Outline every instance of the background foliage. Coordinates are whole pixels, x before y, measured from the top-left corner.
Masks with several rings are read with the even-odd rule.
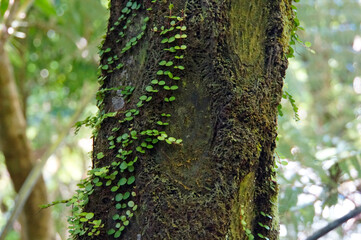
[[[296,4],[301,25],[307,30],[299,33],[301,39],[312,43],[312,48],[316,53],[312,53],[300,45],[296,46],[295,58],[291,60],[286,79],[286,85],[285,90],[292,94],[299,108],[300,120],[296,122],[289,119],[293,114],[289,103],[285,101],[283,109],[287,108],[289,113],[279,119],[279,139],[277,152],[280,158],[289,160],[288,165],[282,169],[280,179],[281,189],[280,207],[283,239],[304,239],[317,229],[321,228],[329,222],[346,214],[356,206],[361,205],[361,184],[360,180],[361,172],[361,141],[360,137],[361,129],[361,82],[360,78],[361,50],[361,14],[361,1],[351,0],[340,1],[336,0],[303,0]],[[350,220],[340,228],[321,239],[361,239],[361,229],[358,218]]]
[[[78,1],[66,0],[35,0],[30,8],[25,18],[13,23],[19,26],[10,41],[6,46],[13,66],[19,91],[23,100],[28,124],[27,134],[35,151],[35,157],[40,157],[50,146],[69,121],[79,106],[80,100],[89,95],[93,96],[97,89],[97,70],[98,64],[97,47],[105,31],[108,14],[104,3],[97,0]],[[76,184],[90,166],[89,158],[87,153],[91,150],[91,141],[89,132],[82,130],[77,137],[72,134],[66,138],[62,146],[49,160],[43,172],[48,189],[50,201],[69,198],[73,193]],[[3,156],[0,152],[0,202],[1,206],[0,225],[5,224],[5,218],[13,204],[15,193],[12,187],[9,175],[6,170]],[[57,233],[57,239],[66,239],[66,218],[70,214],[63,205],[53,207],[53,216]],[[8,235],[7,239],[19,239],[19,223],[15,223],[15,230]],[[1,22],[7,7],[8,1],[1,0],[0,6],[1,12]],[[97,110],[93,107],[95,100],[83,111],[85,115]]]
[[[360,154],[361,144],[361,75],[360,71],[361,57],[361,0],[303,0],[297,4],[299,20],[306,31],[298,33],[302,39],[312,43],[313,54],[300,45],[295,46],[295,58],[291,60],[287,76],[285,90],[292,94],[299,108],[299,121],[292,120],[292,107],[286,100],[283,104],[284,116],[279,119],[279,138],[277,154],[281,161],[287,160],[289,165],[280,167],[280,184],[281,188],[280,205],[282,239],[303,239],[327,223],[345,214],[356,206],[361,205],[361,158]],[[41,155],[66,124],[78,107],[81,98],[96,91],[97,61],[96,48],[105,29],[107,14],[104,3],[97,0],[78,1],[66,0],[36,0],[25,19],[17,23],[20,27],[7,47],[15,71],[19,89],[23,98],[28,124],[28,135],[36,152],[37,156]],[[51,201],[70,198],[74,190],[74,185],[84,174],[90,165],[87,152],[91,150],[90,133],[83,129],[77,137],[69,136],[60,150],[53,154],[44,170],[44,174]],[[10,183],[10,179],[5,167],[3,157],[0,153],[0,226],[4,225],[6,215],[12,206],[15,195]],[[352,219],[336,231],[330,233],[323,239],[361,239],[361,227],[357,225],[360,219]],[[66,216],[69,214],[61,204],[53,207],[53,212],[58,239],[66,239]],[[17,223],[14,230],[8,235],[8,240],[19,239]],[[0,12],[2,17],[6,9],[7,0],[0,0]],[[92,102],[84,112],[95,111]]]

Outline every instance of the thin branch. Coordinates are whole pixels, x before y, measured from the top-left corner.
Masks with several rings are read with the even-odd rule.
[[[32,190],[40,176],[45,165],[49,157],[54,153],[64,140],[67,135],[81,115],[85,108],[93,98],[95,91],[87,89],[88,88],[84,87],[82,92],[87,93],[83,98],[76,111],[73,115],[67,126],[64,128],[64,131],[60,132],[57,139],[51,146],[43,155],[38,163],[32,170],[25,181],[16,197],[14,206],[5,226],[2,230],[0,234],[0,240],[4,240],[9,230],[11,230],[14,221],[15,221],[22,210]]]
[[[355,217],[361,213],[361,205],[342,217],[330,223],[321,229],[317,231],[312,235],[305,240],[316,240],[325,235],[329,232],[336,228],[342,224],[350,219]]]
[[[2,30],[0,27],[0,45],[4,45],[6,43],[8,36],[9,38],[8,28],[12,26],[13,21],[17,20],[22,17],[21,14],[26,14],[28,10],[32,5],[34,1],[35,0],[27,0],[22,3],[19,2],[21,1],[15,0],[8,10],[9,12],[8,14],[4,20]]]

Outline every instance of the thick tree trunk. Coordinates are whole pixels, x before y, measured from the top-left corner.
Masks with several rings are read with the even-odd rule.
[[[166,1],[155,3],[145,2],[139,10],[127,1],[112,0],[108,33],[102,49],[102,89],[104,96],[101,113],[117,112],[115,116],[104,119],[95,139],[94,152],[94,172],[105,166],[114,177],[108,187],[105,179],[99,179],[105,184],[95,188],[85,208],[85,212],[94,212],[97,219],[101,219],[105,225],[97,239],[138,239],[144,240],[167,239],[253,239],[267,238],[273,240],[278,238],[277,197],[278,186],[275,180],[274,153],[277,123],[277,107],[280,101],[287,61],[286,56],[292,22],[291,0],[227,1],[183,0],[172,1],[174,8],[169,10],[170,3]],[[135,165],[122,172],[117,166],[125,159],[129,166],[136,157]],[[121,86],[133,87],[127,92],[104,90]],[[129,50],[123,51],[127,43],[132,43],[143,29],[144,33]],[[166,85],[179,87],[176,91],[164,90],[162,80]],[[160,35],[163,26],[167,29],[172,27],[174,19],[175,29]],[[188,35],[174,41],[170,37],[184,33]],[[168,144],[157,131],[166,131]],[[175,52],[163,50],[182,45],[187,46],[175,48]],[[124,197],[127,192],[135,192],[136,196]],[[120,182],[123,177],[129,181],[127,185]],[[172,74],[161,74],[159,70],[172,72]],[[139,206],[137,210],[132,209],[133,202]],[[176,139],[183,139],[181,144],[176,144]],[[155,144],[150,143],[154,139],[161,140]],[[92,179],[99,182],[96,174]],[[181,18],[166,18],[173,15]],[[172,96],[176,98],[175,102],[170,101]],[[182,70],[173,66],[184,66]],[[142,27],[146,21],[148,28]],[[171,114],[168,118],[161,114]],[[119,63],[125,64],[117,69]],[[151,96],[149,103],[145,99]],[[80,239],[90,238],[84,235]],[[132,183],[133,175],[136,180]],[[183,55],[183,59],[176,57]]]
[[[26,122],[23,114],[19,96],[16,87],[11,65],[9,61],[8,56],[2,44],[0,44],[0,133],[0,150],[4,153],[6,165],[11,177],[16,192],[18,192],[34,165],[34,161],[32,157],[32,150],[26,136]],[[47,240],[51,239],[52,229],[51,214],[49,209],[45,210],[40,210],[40,205],[47,203],[47,190],[43,178],[40,178],[25,205],[24,210],[24,221],[21,221],[22,225],[22,235],[24,240]]]

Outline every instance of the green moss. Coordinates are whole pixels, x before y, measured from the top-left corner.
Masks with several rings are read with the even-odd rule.
[[[238,196],[232,202],[231,214],[232,214],[231,220],[229,237],[233,240],[249,240],[247,235],[246,230],[252,231],[253,227],[253,220],[255,215],[254,202],[253,202],[255,190],[255,186],[254,184],[255,180],[255,176],[254,172],[251,172],[245,176],[242,180],[239,187]]]

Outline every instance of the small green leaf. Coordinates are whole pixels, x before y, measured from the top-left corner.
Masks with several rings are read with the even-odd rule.
[[[88,183],[85,187],[86,192],[87,191],[91,191],[93,187],[94,186],[90,183]]]
[[[118,186],[113,186],[111,189],[112,192],[116,192],[119,188]]]
[[[124,160],[119,167],[119,168],[123,170],[127,168],[128,166],[128,165]]]
[[[128,204],[128,205],[130,208],[134,207],[135,203],[133,201],[129,201]]]
[[[170,37],[168,40],[169,43],[171,43],[175,41],[175,37]]]
[[[115,230],[113,229],[109,229],[107,232],[108,235],[113,235],[115,232]]]
[[[121,231],[119,230],[114,234],[114,238],[116,238],[120,237],[121,233]]]
[[[146,91],[151,92],[154,90],[152,86],[147,86],[146,89]]]
[[[106,186],[110,186],[112,182],[113,181],[109,180],[106,182]]]
[[[145,99],[146,101],[147,97],[148,96],[144,95],[140,97],[139,98],[139,99],[144,101]]]
[[[168,140],[172,142],[175,142],[177,140],[173,137],[169,137]]]
[[[134,183],[135,179],[135,177],[134,176],[130,176],[132,177],[128,178],[127,184],[129,185],[133,183]]]
[[[287,161],[281,161],[281,164],[285,166],[289,164],[288,163]]]
[[[123,177],[123,178],[120,179],[118,183],[119,186],[125,185],[127,183],[127,179]]]
[[[261,238],[264,238],[264,236],[260,233],[256,234]]]
[[[88,219],[92,219],[94,217],[94,213],[90,212],[91,213],[87,213],[85,217]]]
[[[164,60],[163,60],[158,64],[162,66],[166,64],[168,62]]]
[[[97,155],[97,159],[101,159],[105,157],[104,156],[103,152],[99,152]]]
[[[116,195],[115,200],[117,201],[121,201],[123,197],[123,194],[120,193]]]
[[[125,194],[124,192],[123,199],[125,200],[129,198],[130,196],[130,192],[126,192]]]

